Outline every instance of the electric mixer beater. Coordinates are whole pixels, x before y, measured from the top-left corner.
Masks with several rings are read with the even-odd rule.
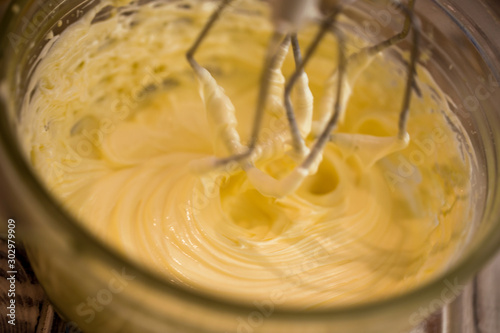
[[[266,53],[251,135],[248,145],[244,147],[235,128],[237,121],[232,103],[210,73],[197,62],[194,56],[214,25],[233,0],[223,0],[209,19],[186,55],[202,86],[208,117],[217,136],[221,137],[231,156],[222,158],[213,157],[192,163],[191,167],[196,170],[203,171],[223,166],[237,161],[245,171],[252,184],[262,193],[269,196],[282,197],[294,191],[307,176],[315,173],[321,160],[321,153],[328,141],[347,146],[352,150],[362,145],[381,151],[376,157],[367,159],[366,164],[371,165],[384,156],[407,146],[409,139],[406,128],[418,57],[419,23],[413,12],[415,0],[409,0],[406,5],[398,1],[392,3],[405,18],[404,25],[399,33],[383,41],[364,48],[350,55],[346,55],[344,34],[337,24],[338,18],[345,6],[353,5],[351,1],[339,1],[325,0],[320,3],[316,0],[270,0],[274,31]],[[413,36],[409,60],[407,64],[407,80],[399,120],[397,137],[378,137],[363,135],[355,135],[331,134],[342,120],[353,86],[361,73],[370,63],[374,56],[405,39],[411,31]],[[273,102],[269,97],[269,91],[285,81],[280,70],[291,43],[296,70],[285,84],[283,102],[290,134],[291,149],[288,153],[296,160],[298,166],[284,178],[277,180],[255,167],[252,160],[259,156],[258,140],[266,105]],[[305,68],[327,33],[334,33],[338,44],[338,66],[326,84],[319,120],[313,122],[313,97],[308,86],[308,80]],[[319,30],[307,49],[303,58],[297,36],[298,31],[304,23],[313,20],[320,20],[321,24]],[[291,92],[296,88],[297,96],[295,108],[291,100]],[[306,137],[312,133],[314,141],[310,148],[306,144]]]

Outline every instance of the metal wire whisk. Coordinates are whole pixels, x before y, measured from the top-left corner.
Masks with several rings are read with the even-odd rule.
[[[403,26],[400,32],[381,42],[365,47],[350,55],[346,56],[346,43],[344,34],[338,25],[338,18],[346,6],[355,6],[354,0],[269,0],[274,26],[274,32],[269,43],[262,70],[257,103],[249,141],[246,146],[242,145],[236,129],[231,125],[235,123],[234,112],[229,105],[210,73],[194,59],[198,49],[228,6],[238,0],[223,0],[213,13],[186,54],[187,59],[200,80],[215,87],[209,93],[216,102],[210,116],[225,129],[222,135],[227,148],[233,155],[222,158],[213,157],[198,165],[198,169],[218,168],[233,162],[239,163],[255,187],[265,195],[281,197],[295,191],[306,177],[316,172],[323,150],[328,142],[334,139],[333,133],[344,113],[349,94],[349,89],[364,68],[361,64],[366,63],[368,59],[406,39],[412,33],[410,56],[408,61],[405,87],[398,125],[398,140],[408,142],[407,124],[419,53],[420,24],[414,12],[415,0],[408,0],[406,4],[398,0],[370,0],[375,2],[391,4],[405,17]],[[281,67],[290,44],[292,47],[295,64],[295,70],[285,83],[283,101],[291,137],[292,153],[298,164],[292,172],[280,180],[276,180],[255,167],[252,158],[258,147],[258,140],[274,71]],[[305,139],[312,129],[301,130],[296,118],[298,113],[291,100],[291,92],[298,83],[307,86],[306,66],[324,38],[329,32],[336,37],[338,48],[337,70],[329,81],[332,86],[330,96],[332,106],[313,131],[315,139],[311,147],[306,146]],[[308,20],[320,20],[319,30],[302,56],[297,34],[301,26]],[[303,103],[307,106],[299,112],[306,113],[306,117],[312,117],[312,103]],[[311,97],[306,86],[302,97],[305,101]]]

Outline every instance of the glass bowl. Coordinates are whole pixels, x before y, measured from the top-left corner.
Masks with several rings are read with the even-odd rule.
[[[15,0],[10,5],[1,23],[0,42],[0,165],[7,188],[6,206],[18,222],[34,271],[58,312],[86,332],[315,332],[404,332],[417,325],[427,316],[457,296],[464,286],[500,246],[500,200],[498,179],[500,150],[500,60],[499,17],[486,2],[462,0],[417,0],[416,10],[422,22],[422,50],[428,55],[427,68],[452,101],[452,109],[462,123],[469,137],[477,159],[472,178],[474,215],[470,222],[473,227],[466,246],[446,271],[424,284],[403,294],[372,302],[319,310],[299,311],[279,307],[282,293],[271,294],[267,300],[250,304],[233,300],[221,299],[172,284],[129,261],[95,238],[69,215],[46,190],[25,159],[20,147],[18,135],[19,110],[38,56],[47,42],[49,33],[57,35],[100,2],[95,0]],[[365,29],[378,29],[385,35],[396,29],[390,21],[384,20],[390,12],[385,4],[365,3],[349,13],[367,23]],[[124,5],[123,1],[114,1],[117,7]],[[113,11],[101,13],[103,19]]]

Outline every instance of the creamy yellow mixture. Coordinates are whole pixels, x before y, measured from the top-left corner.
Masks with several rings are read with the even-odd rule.
[[[232,148],[241,151],[248,140],[256,104],[260,71],[272,27],[262,2],[240,1],[224,14],[195,57],[208,71],[205,80],[193,72],[184,55],[213,9],[215,4],[180,1],[123,7],[104,20],[93,19],[104,3],[52,40],[34,73],[24,104],[21,132],[27,156],[47,187],[92,233],[133,260],[179,284],[201,291],[242,300],[267,300],[278,292],[284,305],[308,308],[367,301],[400,293],[422,283],[444,270],[459,250],[468,230],[470,160],[456,139],[456,130],[461,128],[448,109],[446,98],[425,70],[419,67],[418,86],[421,96],[413,95],[408,130],[409,142],[395,138],[405,79],[403,64],[384,54],[376,56],[347,88],[353,88],[341,123],[324,152],[318,167],[289,193],[275,193],[265,180],[280,182],[297,167],[297,157],[290,154],[289,135],[282,103],[283,86],[277,70],[252,171],[235,164],[220,168],[205,167],[214,158],[230,155],[223,137],[229,128],[241,139]],[[328,37],[306,69],[314,102],[313,119],[299,115],[299,126],[310,148],[322,117],[321,109],[329,98],[324,89],[337,64],[335,38]],[[223,107],[227,109],[219,116],[232,119],[222,130],[211,116]],[[292,54],[287,55],[281,71],[287,78],[294,69]],[[311,26],[299,35],[304,49],[316,30]],[[294,94],[294,102],[308,94],[307,82],[303,81]],[[216,106],[206,93],[217,90]],[[217,104],[226,98],[235,108],[231,116],[231,106]]]

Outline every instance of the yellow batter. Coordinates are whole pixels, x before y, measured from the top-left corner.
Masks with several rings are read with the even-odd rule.
[[[21,131],[27,156],[49,189],[89,230],[133,260],[179,284],[219,295],[244,300],[268,300],[277,292],[283,293],[282,304],[308,308],[367,301],[400,293],[426,281],[447,267],[460,247],[468,231],[470,159],[457,141],[457,123],[448,110],[446,98],[424,69],[419,68],[418,84],[422,97],[413,97],[408,130],[410,143],[396,140],[398,115],[403,94],[404,78],[402,65],[383,55],[377,56],[360,75],[353,88],[343,120],[323,154],[317,171],[293,188],[291,193],[278,193],[261,177],[273,177],[278,183],[298,165],[289,152],[289,137],[281,103],[282,87],[278,81],[268,106],[254,169],[243,171],[238,164],[218,169],[200,170],[213,156],[226,157],[229,153],[210,116],[206,90],[221,87],[219,98],[228,98],[235,108],[233,126],[242,142],[233,149],[243,149],[250,133],[263,57],[272,28],[261,2],[240,1],[240,5],[228,10],[201,48],[196,58],[216,80],[210,84],[195,75],[184,55],[214,7],[214,3],[180,2],[125,7],[113,12],[110,19],[91,23],[102,4],[48,44],[47,51],[34,73],[24,104]],[[310,134],[306,142],[310,148],[314,140],[314,127],[320,123],[325,84],[336,66],[335,39],[329,37],[306,69],[314,101],[314,120],[299,116],[301,133]],[[305,48],[316,29],[310,27],[299,36]],[[284,61],[283,72],[286,77],[294,70],[290,53]],[[307,91],[307,82],[293,96]]]

